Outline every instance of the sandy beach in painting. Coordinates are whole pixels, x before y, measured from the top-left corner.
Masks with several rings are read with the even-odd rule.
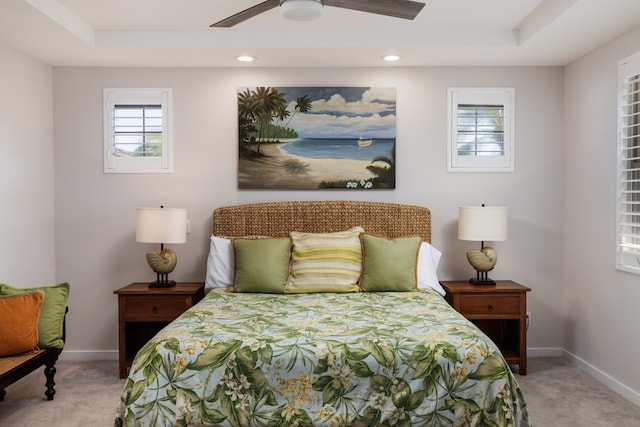
[[[253,158],[239,158],[238,178],[239,188],[244,189],[258,188],[262,189],[277,188],[289,189],[302,188],[318,188],[322,181],[358,180],[372,178],[372,174],[365,168],[371,164],[369,160],[323,159],[316,159],[285,154],[279,148],[283,143],[261,144],[260,151],[264,156]]]

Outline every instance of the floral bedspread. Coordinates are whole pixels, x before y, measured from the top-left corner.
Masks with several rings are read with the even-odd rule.
[[[117,410],[116,426],[176,426],[199,425],[246,426],[529,426],[528,412],[519,387],[508,366],[494,344],[472,324],[452,309],[441,296],[430,290],[406,293],[372,293],[280,295],[237,293],[213,290],[201,301],[164,329],[140,350],[134,361]]]

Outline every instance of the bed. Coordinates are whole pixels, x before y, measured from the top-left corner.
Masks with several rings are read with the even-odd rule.
[[[136,354],[117,409],[116,426],[185,426],[189,425],[252,426],[530,426],[527,408],[516,379],[495,345],[478,329],[456,312],[445,302],[435,274],[440,253],[429,245],[431,237],[430,211],[425,207],[386,203],[343,201],[262,203],[219,208],[214,211],[212,241],[207,274],[208,293],[205,298],[161,331]],[[311,268],[302,257],[304,245],[315,239],[322,242],[356,232],[362,249],[356,289],[331,282],[316,290],[302,279],[318,282],[316,267]],[[230,245],[235,256],[229,271],[210,272],[228,262],[215,255],[214,242]],[[341,270],[340,280],[353,275],[343,263],[328,268],[323,264],[321,271]],[[286,252],[288,266],[282,267],[281,252]],[[258,265],[257,272],[247,266]],[[229,288],[227,280],[236,280]]]

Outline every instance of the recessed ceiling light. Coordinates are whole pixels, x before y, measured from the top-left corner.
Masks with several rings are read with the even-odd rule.
[[[237,60],[243,62],[251,62],[255,60],[257,58],[249,55],[242,55],[237,57]]]
[[[390,54],[392,55],[386,55],[382,57],[383,60],[388,61],[398,61],[401,57],[398,55]]]

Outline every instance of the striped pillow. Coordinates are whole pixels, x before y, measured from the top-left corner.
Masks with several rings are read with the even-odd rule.
[[[290,233],[293,245],[290,273],[284,293],[339,292],[359,292],[359,287],[358,283],[362,267],[362,253],[360,235],[364,230],[360,227],[355,227],[348,230],[334,233],[310,233],[294,232]]]

